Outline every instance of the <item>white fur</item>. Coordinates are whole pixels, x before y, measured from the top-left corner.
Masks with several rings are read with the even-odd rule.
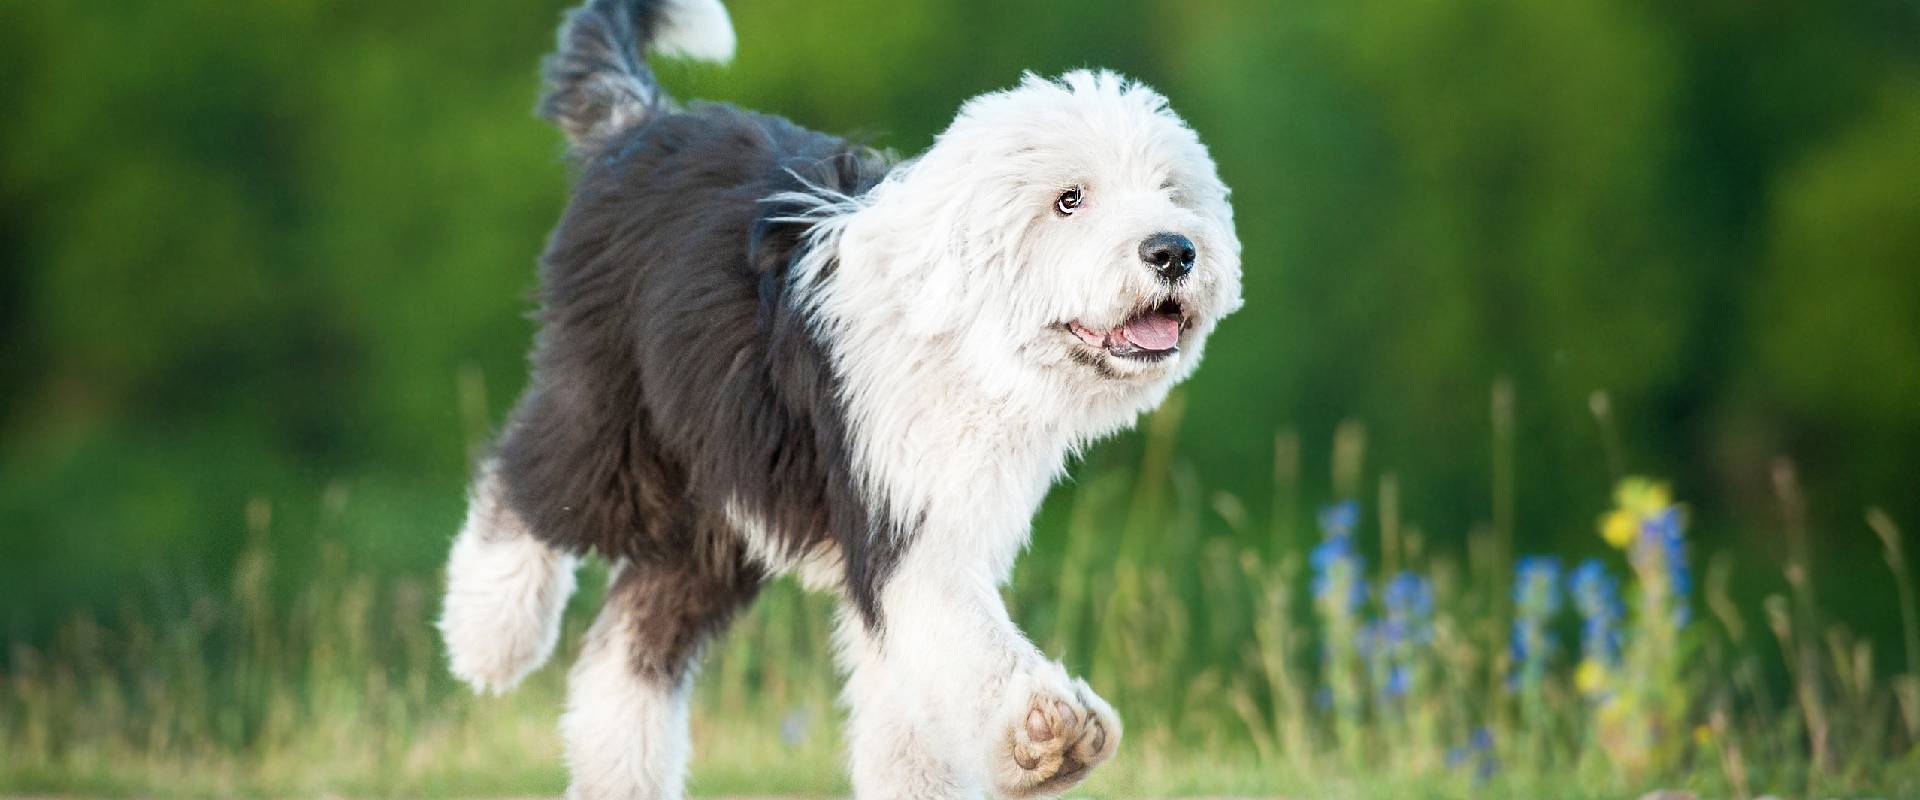
[[[997,592],[998,581],[981,569],[981,561],[949,562],[951,549],[917,546],[897,568],[883,595],[886,626],[877,639],[850,613],[836,630],[841,665],[850,674],[844,695],[851,711],[848,734],[854,785],[858,797],[976,798],[985,793],[1015,797],[1009,776],[1020,771],[1008,755],[1008,743],[1035,704],[1067,703],[1078,715],[1098,714],[1108,730],[1107,756],[1118,742],[1122,727],[1109,706],[1037,649],[1012,623]],[[939,535],[981,538],[984,531],[944,531]]]
[[[562,612],[575,587],[576,558],[548,547],[532,535],[522,520],[502,502],[500,483],[487,469],[473,488],[466,520],[452,548],[448,566],[448,587],[438,625],[450,654],[452,672],[479,693],[503,693],[511,688],[551,656],[559,635]]]
[[[663,17],[652,41],[652,50],[659,55],[725,63],[733,58],[736,45],[736,36],[727,11],[719,0],[670,0],[665,4]]]
[[[1194,369],[1211,327],[1241,304],[1239,252],[1226,192],[1203,146],[1158,94],[1110,73],[1080,71],[1051,82],[1030,75],[1015,89],[975,98],[925,155],[898,168],[865,197],[817,196],[813,250],[794,278],[842,381],[859,477],[870,496],[885,507],[920,516],[916,538],[882,592],[885,632],[876,640],[855,623],[843,624],[840,642],[849,680],[855,786],[859,796],[976,797],[983,791],[1007,794],[1005,743],[1035,697],[1058,699],[1081,713],[1112,714],[1096,696],[1081,703],[1064,671],[1040,653],[1011,623],[997,592],[1029,537],[1031,517],[1070,453],[1133,422]],[[1109,377],[1069,358],[1076,341],[1060,325],[1073,319],[1108,328],[1165,290],[1138,259],[1138,242],[1160,231],[1183,233],[1195,243],[1200,258],[1176,295],[1197,321],[1176,356],[1154,364],[1113,361]],[[1053,214],[1053,199],[1074,185],[1086,187],[1085,204],[1070,218]],[[823,267],[838,259],[830,281]]]
[[[625,603],[609,603],[589,630],[582,654],[569,675],[568,707],[560,722],[571,782],[566,795],[573,800],[680,800],[690,755],[688,699],[691,677],[671,685],[642,676],[635,670],[633,631],[635,624]]]

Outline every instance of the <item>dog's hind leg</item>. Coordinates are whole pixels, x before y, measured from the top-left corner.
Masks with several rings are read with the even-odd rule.
[[[551,655],[559,634],[562,611],[575,587],[576,558],[543,542],[508,504],[503,480],[490,463],[483,467],[471,490],[467,518],[454,543],[448,563],[448,585],[439,627],[449,652],[452,672],[479,693],[500,693],[510,689]]]
[[[765,574],[742,555],[717,556],[688,553],[686,562],[665,564],[628,562],[617,565],[604,606],[588,634],[582,653],[570,676],[567,708],[561,723],[571,781],[567,796],[581,800],[679,800],[691,751],[688,736],[688,699],[701,650],[757,593]]]

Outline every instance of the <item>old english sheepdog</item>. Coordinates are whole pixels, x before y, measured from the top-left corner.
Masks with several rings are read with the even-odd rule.
[[[508,690],[552,654],[579,559],[593,553],[612,563],[612,583],[572,673],[561,728],[576,798],[679,798],[689,758],[688,694],[702,649],[773,575],[786,572],[845,599],[836,634],[846,685],[853,784],[860,798],[1036,797],[1061,793],[1114,753],[1122,728],[1111,707],[1032,644],[1012,622],[998,592],[1030,534],[1030,519],[1071,453],[1134,422],[1195,368],[1214,325],[1241,304],[1239,250],[1226,189],[1202,143],[1156,91],[1108,72],[1076,71],[972,98],[924,154],[901,160],[774,117],[720,104],[672,102],[653,77],[643,53],[726,60],[735,36],[718,0],[592,0],[566,16],[539,108],[567,134],[578,180],[542,260],[539,324],[530,382],[471,486],[469,516],[453,544],[441,627],[455,674],[483,693]]]

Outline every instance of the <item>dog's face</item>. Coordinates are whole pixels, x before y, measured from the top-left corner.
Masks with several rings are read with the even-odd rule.
[[[907,248],[928,256],[894,259],[926,270],[907,282],[919,285],[905,313],[907,325],[957,338],[956,352],[978,378],[1015,391],[1039,378],[1041,389],[1149,403],[1191,370],[1216,322],[1241,305],[1239,249],[1226,190],[1197,135],[1168,110],[1162,96],[1110,74],[1080,71],[1050,82],[1029,76],[1019,87],[973,99],[931,149],[883,189],[882,205],[916,238]]]
[[[1027,334],[1021,350],[1040,365],[1077,374],[1089,383],[1150,384],[1187,374],[1217,321],[1240,305],[1240,252],[1225,188],[1199,139],[1152,91],[1107,74],[1077,72],[1056,83],[1031,81],[1004,95],[979,102],[963,111],[1005,136],[1015,168],[1001,176],[1008,203],[1024,224],[1007,265],[1007,328],[1016,336]]]

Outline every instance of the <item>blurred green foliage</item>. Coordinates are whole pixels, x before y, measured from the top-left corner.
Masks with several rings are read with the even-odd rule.
[[[1878,556],[1858,514],[1871,501],[1911,524],[1920,514],[1920,6],[1910,0],[1562,0],[1248,0],[735,2],[742,54],[731,68],[666,66],[677,95],[730,100],[911,153],[923,147],[967,96],[1013,83],[1020,71],[1099,65],[1127,71],[1164,91],[1210,145],[1235,196],[1246,262],[1248,307],[1225,326],[1190,391],[1179,456],[1207,486],[1264,498],[1277,428],[1300,430],[1305,464],[1326,464],[1333,426],[1349,416],[1367,424],[1371,472],[1398,475],[1404,513],[1445,549],[1491,515],[1489,385],[1507,375],[1516,389],[1517,537],[1536,550],[1557,542],[1593,549],[1592,525],[1611,480],[1588,397],[1607,390],[1628,463],[1677,478],[1713,545],[1776,556],[1768,466],[1777,455],[1796,458],[1824,537],[1816,567],[1829,573]],[[0,631],[40,637],[61,610],[137,591],[220,584],[242,545],[247,498],[261,495],[369,568],[419,574],[436,566],[458,517],[470,448],[501,418],[523,379],[534,262],[567,191],[558,135],[529,113],[563,0],[498,4],[173,0],[93,4],[12,0],[0,7],[0,457]],[[1057,506],[1040,534],[1042,552],[1061,548]],[[1130,438],[1090,457],[1112,461],[1138,447]],[[1886,593],[1859,592],[1858,609],[1885,608]]]

